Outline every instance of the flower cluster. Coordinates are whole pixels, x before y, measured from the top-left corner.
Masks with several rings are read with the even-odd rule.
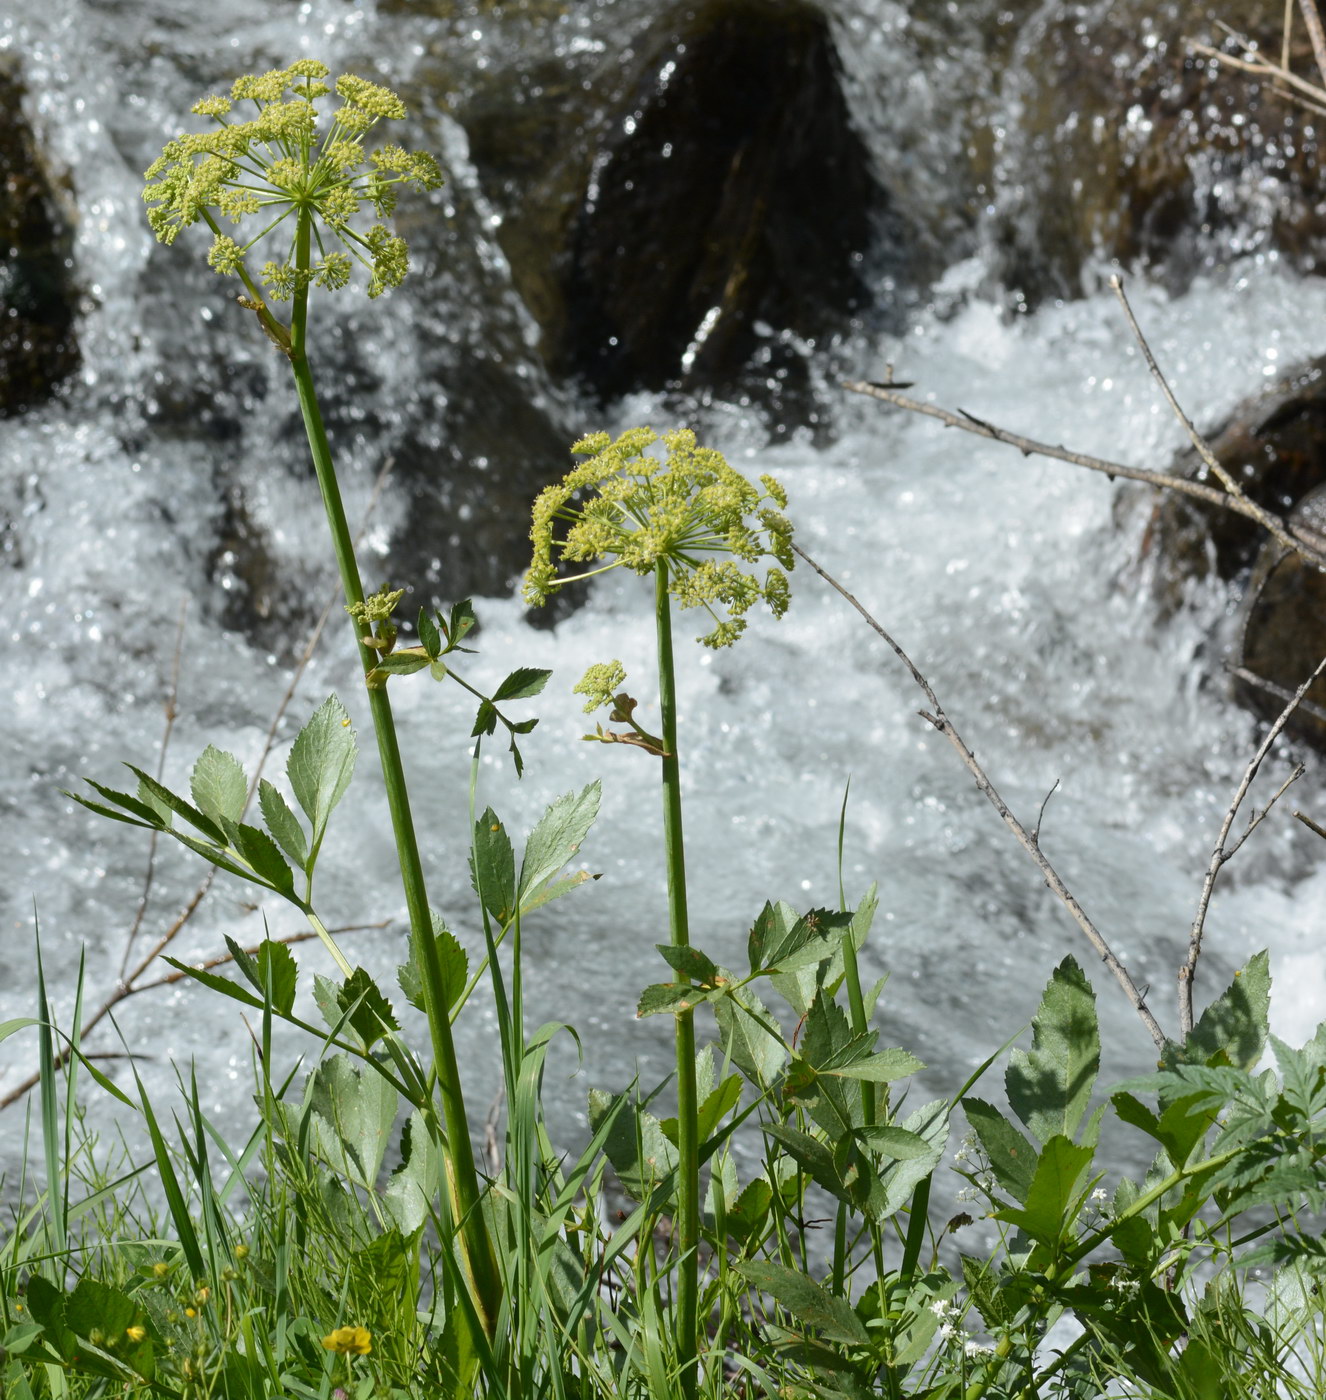
[[[573,451],[590,457],[536,499],[533,514],[534,559],[524,581],[524,595],[529,604],[540,604],[570,578],[558,577],[555,553],[565,562],[609,560],[605,566],[574,577],[582,578],[621,565],[643,576],[666,564],[669,591],[682,608],[703,607],[714,620],[714,628],[698,640],[715,649],[733,643],[745,629],[745,612],[762,599],[778,618],[786,611],[790,595],[785,570],[793,569],[792,528],[781,512],[787,506],[784,489],[771,476],[761,476],[762,492],[731,467],[718,451],[698,446],[693,432],[682,430],[665,435],[666,459],[648,452],[659,439],[649,428],[630,429],[614,441],[604,432],[576,442]],[[775,561],[762,580],[741,566],[766,557]],[[571,522],[563,539],[553,538],[557,521]]]
[[[230,97],[210,96],[193,105],[193,113],[213,119],[216,130],[176,137],[145,173],[149,221],[159,241],[171,245],[182,229],[203,220],[215,235],[207,261],[220,274],[241,276],[256,295],[245,268],[245,255],[292,215],[290,241],[281,258],[266,261],[259,277],[274,301],[286,300],[312,283],[333,290],[348,284],[354,260],[368,269],[370,297],[400,284],[408,269],[407,245],[380,222],[361,233],[350,222],[367,205],[379,220],[392,214],[402,183],[431,191],[443,182],[434,158],[390,144],[366,154],[363,138],[382,120],[405,117],[405,104],[390,90],[351,74],[337,78],[334,89],[342,104],[320,132],[317,102],[331,93],[326,64],[306,58],[285,69],[236,79]],[[217,216],[237,225],[252,217],[261,220],[260,229],[244,242],[220,232]],[[301,218],[310,218],[318,257],[298,257],[296,232]],[[235,105],[252,104],[256,114],[240,121]]]

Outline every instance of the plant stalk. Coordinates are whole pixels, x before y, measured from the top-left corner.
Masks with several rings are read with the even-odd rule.
[[[677,1345],[682,1393],[689,1400],[697,1394],[699,1198],[698,1104],[693,1009],[677,1012],[675,1036],[678,1095],[678,1322]],[[690,946],[679,764],[677,753],[677,719],[668,568],[662,560],[655,567],[657,644],[663,748],[662,777],[665,852],[667,863],[670,941],[675,948]]]
[[[366,689],[401,872],[416,963],[420,970],[446,1138],[452,1219],[456,1222],[475,1293],[477,1310],[489,1330],[497,1315],[501,1286],[495,1256],[483,1221],[477,1173],[440,961],[432,934],[432,919],[390,701],[385,687]],[[293,298],[289,358],[347,605],[363,603],[363,587],[307,355],[308,290],[304,277],[310,264],[311,215],[301,210],[297,232],[295,266],[301,283]],[[362,643],[359,624],[351,619],[365,676],[376,666],[376,654]]]

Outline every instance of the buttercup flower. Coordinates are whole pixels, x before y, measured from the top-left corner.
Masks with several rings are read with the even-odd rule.
[[[669,592],[682,608],[704,608],[716,624],[700,641],[715,648],[732,644],[745,629],[745,613],[760,599],[780,618],[790,601],[785,571],[794,568],[790,525],[782,514],[787,496],[774,477],[761,476],[761,492],[714,450],[698,446],[690,430],[674,431],[663,438],[667,458],[650,455],[649,448],[659,441],[650,428],[628,430],[614,441],[604,432],[576,442],[573,451],[590,457],[558,483],[545,489],[535,501],[531,534],[535,552],[524,582],[525,601],[538,606],[570,578],[557,578],[554,552],[564,561],[610,561],[574,578],[584,578],[620,565],[644,576],[666,563]],[[763,580],[741,566],[772,558]],[[553,538],[556,521],[572,522],[563,540]],[[579,496],[595,493],[581,504]]]
[[[343,104],[322,122],[316,104],[331,93],[326,64],[306,58],[285,69],[236,79],[230,97],[209,96],[195,104],[192,111],[215,122],[215,131],[177,136],[145,174],[149,221],[159,241],[171,245],[182,229],[202,220],[215,236],[207,261],[220,275],[241,275],[253,298],[259,294],[246,269],[245,256],[284,223],[290,238],[281,254],[266,261],[259,277],[273,301],[287,300],[310,283],[334,290],[348,284],[353,259],[368,270],[370,298],[401,283],[408,269],[407,245],[380,222],[360,232],[350,222],[367,204],[379,220],[391,215],[402,183],[430,191],[443,183],[434,157],[392,145],[367,154],[362,140],[381,121],[405,117],[405,106],[394,92],[349,74],[336,79],[335,91]],[[222,233],[217,217],[237,225],[257,219],[262,225],[246,240]],[[297,245],[300,215],[312,218],[311,245],[302,256]],[[255,114],[245,121],[238,116],[249,103]]]
[[[322,1339],[322,1345],[327,1350],[347,1355],[368,1355],[371,1351],[371,1332],[364,1327],[344,1326],[334,1330]]]

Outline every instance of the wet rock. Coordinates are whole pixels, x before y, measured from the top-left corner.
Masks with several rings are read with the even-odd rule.
[[[13,414],[46,400],[80,362],[74,331],[76,296],[72,280],[72,232],[62,221],[54,194],[21,108],[22,87],[16,71],[0,65],[0,415]]]
[[[1326,480],[1326,357],[1302,365],[1271,387],[1239,404],[1208,440],[1214,454],[1241,485],[1250,498],[1281,517]],[[1189,580],[1214,576],[1231,581],[1249,573],[1266,537],[1260,526],[1244,516],[1177,494],[1167,494],[1156,504],[1143,546],[1154,559],[1157,591],[1164,612],[1171,612],[1180,604]],[[1208,471],[1195,449],[1181,452],[1169,469],[1172,474],[1206,481]]]
[[[1244,616],[1239,662],[1243,671],[1265,683],[1259,686],[1246,676],[1235,676],[1235,696],[1240,702],[1269,722],[1277,718],[1288,700],[1326,654],[1326,574],[1273,540],[1264,544],[1250,582]],[[1307,692],[1305,705],[1295,712],[1286,729],[1326,753],[1326,677],[1321,677]],[[1290,522],[1292,532],[1309,540],[1319,549],[1326,549],[1326,486],[1319,486],[1295,507]]]
[[[457,105],[484,188],[500,216],[497,235],[522,298],[540,328],[542,356],[555,379],[572,379],[603,403],[635,390],[667,388],[752,399],[791,427],[815,412],[807,357],[869,311],[883,263],[901,275],[905,241],[848,110],[835,44],[824,8],[801,0],[775,5],[749,0],[710,0],[700,4],[640,9],[631,39],[599,57],[593,71],[561,54],[545,53],[464,97]]]
[[[1215,63],[1189,47],[1193,38],[1233,52],[1237,46],[1212,22],[1218,18],[1278,54],[1284,7],[1276,0],[1252,0],[1216,6],[1197,0],[1093,0],[1089,3],[1043,6],[1021,28],[1000,88],[1001,129],[982,154],[980,139],[973,139],[974,175],[996,192],[988,233],[1002,265],[1003,280],[1031,305],[1045,298],[1080,296],[1089,260],[1102,257],[1154,266],[1177,291],[1198,271],[1252,252],[1275,250],[1301,269],[1312,270],[1326,257],[1326,231],[1317,212],[1323,196],[1316,118],[1228,64]],[[1311,71],[1306,49],[1296,49],[1299,71]]]

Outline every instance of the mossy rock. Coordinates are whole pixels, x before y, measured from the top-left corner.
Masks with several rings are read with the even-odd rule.
[[[0,416],[11,415],[45,401],[78,366],[79,356],[74,327],[77,294],[72,281],[72,230],[64,223],[53,190],[21,108],[23,89],[15,68],[0,66]]]

